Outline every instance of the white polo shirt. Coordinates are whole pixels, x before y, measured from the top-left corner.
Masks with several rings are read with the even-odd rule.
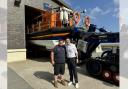
[[[69,43],[71,44],[66,44],[65,47],[66,45],[67,58],[72,58],[77,56],[75,55],[78,55],[77,49],[75,45],[76,44]]]

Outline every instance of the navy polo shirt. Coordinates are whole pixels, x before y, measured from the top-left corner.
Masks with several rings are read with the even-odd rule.
[[[53,50],[54,54],[54,57],[55,63],[65,63],[65,61],[66,51],[65,46],[62,46],[58,45],[56,46],[55,46]]]

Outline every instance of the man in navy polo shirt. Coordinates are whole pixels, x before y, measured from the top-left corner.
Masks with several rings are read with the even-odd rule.
[[[65,72],[65,62],[66,50],[64,45],[64,41],[63,40],[59,40],[59,44],[53,48],[53,50],[51,52],[51,62],[54,67],[54,80],[55,78],[54,85],[57,89],[58,88],[58,84],[57,79],[59,75],[61,78],[61,82],[65,87],[66,84],[64,80],[63,76]]]

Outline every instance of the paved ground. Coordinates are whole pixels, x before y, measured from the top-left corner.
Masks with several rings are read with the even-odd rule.
[[[25,80],[15,73],[12,69],[8,68],[8,89],[33,89]]]
[[[8,78],[9,80],[8,85],[12,87],[8,89],[33,89],[31,88],[38,89],[55,89],[52,83],[53,79],[53,68],[49,61],[49,59],[43,58],[40,60],[35,60],[37,61],[31,60],[27,60],[27,61],[11,63],[8,64],[9,69],[8,74]],[[78,89],[120,89],[117,86],[110,84],[94,78],[88,76],[86,72],[83,68],[78,68],[78,72],[79,82],[80,88]],[[59,83],[59,88],[57,89],[75,89],[75,87],[73,85],[69,87],[68,86],[64,86],[60,84]],[[66,68],[65,78],[67,81],[68,82],[69,77],[67,67]],[[25,86],[29,88],[20,88],[22,87]],[[16,74],[12,71],[14,71],[18,74]],[[17,86],[18,88],[14,87]],[[21,82],[18,82],[19,81]]]

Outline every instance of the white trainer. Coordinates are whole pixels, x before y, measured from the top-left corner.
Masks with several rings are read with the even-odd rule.
[[[74,83],[70,81],[68,84],[68,86],[70,86]]]
[[[79,88],[79,84],[77,82],[75,85],[75,88]]]

